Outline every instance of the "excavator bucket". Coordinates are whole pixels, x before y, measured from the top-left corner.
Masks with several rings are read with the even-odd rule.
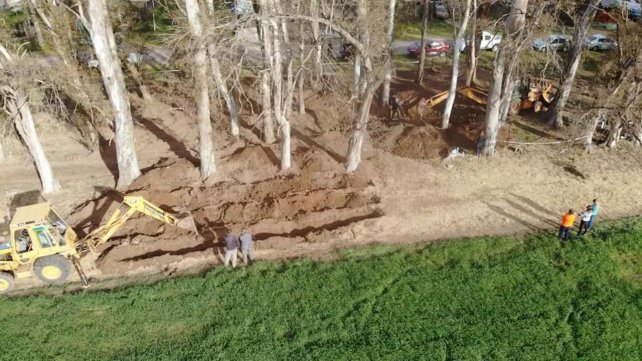
[[[182,211],[182,212],[175,216],[176,220],[176,226],[179,228],[187,230],[193,232],[197,234],[199,233],[197,229],[195,221],[193,217],[190,213],[186,211]]]

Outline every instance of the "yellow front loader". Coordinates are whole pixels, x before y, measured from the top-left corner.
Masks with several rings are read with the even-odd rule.
[[[78,261],[87,251],[96,252],[98,247],[108,241],[132,215],[138,212],[174,226],[196,232],[196,227],[193,219],[189,214],[171,215],[140,196],[125,196],[122,203],[105,224],[79,240],[77,234],[55,211],[48,202],[18,208],[10,224],[9,243],[0,243],[0,294],[8,292],[14,288],[16,279],[30,278],[35,276],[47,284],[60,284],[65,282],[74,267],[85,287],[89,283]]]

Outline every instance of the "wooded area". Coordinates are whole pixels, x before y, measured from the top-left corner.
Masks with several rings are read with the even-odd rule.
[[[241,129],[248,126],[248,118],[258,114],[259,122],[250,128],[259,132],[263,143],[269,145],[278,141],[281,172],[293,167],[292,154],[293,118],[306,113],[306,99],[312,96],[343,101],[352,121],[343,131],[349,143],[343,160],[346,173],[358,171],[371,120],[398,106],[406,113],[419,113],[419,122],[431,100],[420,96],[410,107],[395,84],[398,72],[414,72],[417,87],[429,85],[435,67],[430,28],[445,22],[438,19],[441,5],[425,1],[311,0],[202,1],[198,0],[109,1],[105,0],[28,0],[2,12],[0,39],[0,92],[3,108],[0,142],[0,161],[4,160],[4,140],[19,137],[35,163],[45,194],[61,189],[39,139],[32,113],[34,108],[49,113],[55,120],[73,125],[86,148],[94,151],[103,143],[115,143],[118,187],[127,187],[140,175],[130,98],[135,95],[147,100],[155,97],[154,90],[169,82],[162,78],[170,70],[191,93],[192,108],[187,111],[198,119],[198,161],[203,182],[217,173],[216,143],[223,136],[242,139]],[[453,108],[463,85],[475,87],[486,110],[472,152],[491,157],[496,150],[501,129],[528,104],[538,110],[544,102],[525,95],[537,82],[555,84],[556,93],[541,115],[569,147],[578,142],[588,149],[597,144],[613,148],[624,138],[642,146],[642,115],[640,108],[642,48],[641,23],[620,9],[603,9],[599,0],[543,2],[516,0],[509,2],[454,0],[442,2],[449,13],[452,40],[442,40],[450,49],[445,64],[451,77],[438,127],[445,129],[452,127]],[[418,60],[412,63],[395,51],[398,29],[410,23],[419,25]],[[594,56],[585,39],[606,24],[617,45]],[[534,55],[537,38],[547,38],[554,28],[573,33],[564,49],[553,48],[552,42],[545,46],[545,53]],[[485,50],[486,32],[502,35],[501,42],[492,47],[492,56]],[[588,86],[592,104],[569,100],[575,92],[584,94]],[[578,84],[578,71],[591,78],[591,84]],[[148,60],[168,52],[168,57],[159,63]],[[597,128],[608,131],[604,140],[596,137]],[[608,17],[608,23],[598,23],[597,17]],[[392,95],[399,104],[389,104]],[[219,127],[213,122],[226,119]],[[453,148],[466,146],[452,143]],[[228,134],[217,134],[222,128]]]

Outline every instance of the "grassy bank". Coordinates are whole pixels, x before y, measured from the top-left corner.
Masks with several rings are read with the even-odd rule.
[[[562,246],[550,234],[523,238],[482,238],[397,249],[391,245],[347,250],[340,261],[325,264],[302,261],[279,263],[259,263],[250,268],[233,270],[216,269],[202,276],[184,277],[104,292],[97,291],[59,296],[34,296],[0,300],[0,322],[2,329],[2,360],[76,359],[126,360],[283,360],[287,359],[348,360],[392,359],[397,360],[642,360],[642,222],[636,218],[600,226],[592,236]]]

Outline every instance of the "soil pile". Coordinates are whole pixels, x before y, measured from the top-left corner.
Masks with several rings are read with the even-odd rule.
[[[231,155],[225,163],[235,167],[230,180],[223,180],[211,186],[203,186],[199,179],[199,171],[192,163],[183,159],[161,162],[145,172],[126,193],[130,195],[140,195],[167,211],[174,213],[187,209],[195,218],[199,236],[141,215],[133,216],[103,248],[95,266],[104,274],[121,274],[147,267],[159,267],[190,258],[212,257],[222,251],[224,231],[228,228],[237,233],[246,226],[256,235],[260,249],[280,249],[286,252],[288,247],[301,242],[322,242],[333,239],[341,229],[355,222],[381,216],[378,197],[364,173],[349,175],[328,170],[333,159],[327,153],[314,149],[303,150],[295,161],[302,166],[296,173],[278,174],[269,156],[271,147],[250,146]],[[78,207],[69,219],[81,234],[89,232],[105,222],[120,203],[123,195],[112,191]]]

